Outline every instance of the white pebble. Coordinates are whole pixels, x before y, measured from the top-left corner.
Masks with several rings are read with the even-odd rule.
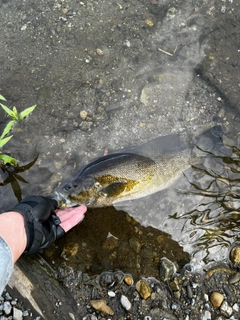
[[[202,318],[202,320],[211,320],[211,313],[207,310],[206,310]]]
[[[111,297],[115,297],[117,295],[112,291],[108,291],[108,296]]]
[[[232,307],[233,310],[237,312],[239,311],[239,307],[237,303],[235,303]]]
[[[121,297],[120,301],[124,309],[125,308],[127,311],[131,309],[131,304],[127,297],[125,295],[121,295]]]
[[[23,319],[22,315],[22,311],[14,307],[13,308],[13,319],[16,320],[22,320]]]
[[[3,309],[7,316],[8,315],[11,313],[12,307],[9,301],[8,301],[4,302],[4,304]]]

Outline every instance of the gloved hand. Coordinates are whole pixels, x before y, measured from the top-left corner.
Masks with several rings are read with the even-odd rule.
[[[48,247],[56,240],[63,236],[65,232],[63,228],[60,225],[61,222],[59,217],[55,213],[54,211],[57,207],[57,201],[47,197],[39,196],[29,196],[25,198],[13,208],[9,211],[16,211],[23,215],[27,238],[27,245],[25,251],[27,253],[34,253],[42,251]]]

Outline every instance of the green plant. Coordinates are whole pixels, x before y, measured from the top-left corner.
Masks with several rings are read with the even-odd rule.
[[[36,105],[34,105],[26,109],[19,113],[15,107],[14,106],[12,110],[0,102],[0,105],[4,110],[12,119],[6,126],[3,131],[2,135],[0,137],[0,149],[11,139],[13,135],[6,137],[9,133],[13,127],[15,123],[22,120],[27,116],[35,109]],[[18,160],[8,155],[4,154],[0,152],[0,166],[3,165],[9,164],[13,166],[17,164]],[[6,101],[6,100],[0,93],[0,100],[2,101]]]
[[[32,167],[36,162],[38,158],[38,154],[31,162],[25,165],[21,166],[20,167],[18,163],[13,167],[5,165],[2,165],[0,169],[7,177],[3,180],[1,180],[1,175],[0,178],[0,186],[4,186],[10,183],[15,196],[19,200],[17,201],[21,201],[22,197],[22,193],[21,188],[19,182],[25,183],[29,183],[23,178],[18,174],[26,171]]]

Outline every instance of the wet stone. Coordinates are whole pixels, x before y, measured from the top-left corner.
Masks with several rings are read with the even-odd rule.
[[[227,301],[224,301],[221,306],[220,309],[221,312],[224,316],[229,317],[231,316],[233,311],[231,306],[229,305]]]
[[[179,287],[179,283],[177,278],[173,278],[175,279],[171,282],[170,283],[169,285],[172,290],[174,291],[178,291],[180,288]]]
[[[141,245],[138,240],[134,238],[130,238],[129,241],[129,243],[130,247],[135,251],[133,252],[139,253],[141,249]]]
[[[117,239],[113,237],[109,237],[104,241],[103,245],[103,249],[109,251],[111,251],[115,249],[118,244],[118,239]]]
[[[229,277],[229,283],[232,284],[239,282],[240,278],[240,273],[237,273]]]
[[[235,267],[239,267],[240,265],[240,246],[236,246],[231,250],[230,255],[230,259],[235,266]]]
[[[223,301],[224,297],[221,293],[216,292],[212,292],[210,296],[210,302],[211,302],[213,306],[218,307],[220,307]]]
[[[136,284],[136,289],[142,298],[145,300],[149,298],[151,294],[151,290],[149,286],[145,280],[139,280]]]
[[[124,282],[129,286],[133,285],[134,282],[132,277],[131,276],[127,276],[124,278]]]
[[[176,271],[176,268],[173,262],[172,262],[166,258],[162,258],[160,261],[160,279],[165,282],[165,281],[169,281],[173,275]]]

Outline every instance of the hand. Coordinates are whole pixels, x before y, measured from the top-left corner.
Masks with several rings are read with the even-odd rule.
[[[55,211],[57,207],[57,202],[51,198],[39,196],[30,196],[25,198],[10,211],[19,212],[24,218],[24,222],[27,238],[27,243],[25,252],[32,253],[40,252],[48,247],[56,240],[62,236],[75,225],[82,220],[87,209],[84,205],[76,208],[63,210],[58,210],[56,214]]]

